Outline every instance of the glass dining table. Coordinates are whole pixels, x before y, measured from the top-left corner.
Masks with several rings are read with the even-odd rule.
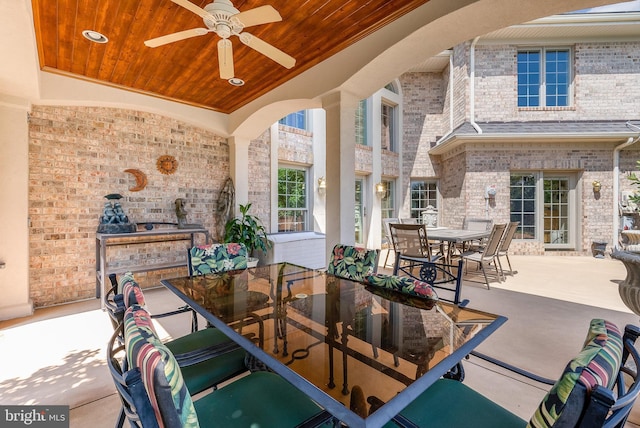
[[[447,303],[419,298],[337,277],[318,270],[308,269],[287,262],[247,269],[199,276],[164,279],[161,283],[268,368],[280,375],[321,406],[334,418],[351,427],[378,427],[384,425],[439,378],[446,374],[506,321],[505,317]],[[351,390],[356,386],[368,397],[374,397],[382,405],[372,412],[359,412],[350,409]]]

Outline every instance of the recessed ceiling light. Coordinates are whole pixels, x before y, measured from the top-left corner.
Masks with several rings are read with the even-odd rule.
[[[108,42],[108,38],[102,34],[96,31],[90,30],[84,30],[82,33],[84,37],[93,42],[98,43],[106,43]]]
[[[236,86],[243,86],[245,83],[242,79],[234,77],[229,79],[228,80],[228,81],[231,85]]]

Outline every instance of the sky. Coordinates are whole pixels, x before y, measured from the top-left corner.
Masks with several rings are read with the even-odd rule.
[[[570,13],[594,13],[617,12],[636,12],[640,11],[640,0],[635,0],[633,1],[628,1],[614,4],[610,5],[576,11]]]

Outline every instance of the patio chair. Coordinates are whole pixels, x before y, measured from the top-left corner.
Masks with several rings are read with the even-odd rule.
[[[105,301],[105,305],[111,317],[114,329],[118,324],[122,320],[114,319],[113,315],[117,312],[117,308],[114,305],[114,299],[119,299],[120,302],[123,297],[123,287],[130,281],[135,282],[132,272],[127,272],[122,274],[119,281],[115,278],[117,278],[116,274],[109,274],[108,278],[109,278],[112,287],[106,294]],[[191,316],[191,332],[194,332],[198,330],[198,321],[196,312],[187,305],[184,305],[175,310],[152,315],[152,317],[158,319],[190,312]],[[142,293],[141,288],[139,293]]]
[[[395,224],[400,223],[399,218],[386,218],[382,220],[384,229],[386,243],[387,245],[387,251],[384,263],[382,268],[386,268],[387,266],[389,255],[392,251],[395,255],[395,248],[393,247],[393,243],[389,226],[389,224]]]
[[[425,261],[434,262],[442,256],[434,255],[434,251],[441,252],[441,247],[439,243],[430,243],[427,237],[426,226],[419,224],[389,224],[390,228],[393,245],[396,252],[396,258],[394,268],[394,275],[398,275],[400,267],[405,261],[410,264],[415,263],[415,259],[419,259]]]
[[[531,418],[529,423],[462,383],[451,379],[440,379],[420,395],[392,420],[401,426],[463,428],[523,427],[527,426],[542,427],[590,427],[622,428],[640,391],[637,367],[640,367],[640,356],[634,345],[640,333],[640,328],[627,324],[623,338],[617,326],[602,319],[593,319],[582,350],[577,357],[571,360],[558,380],[547,382],[553,385]],[[382,403],[376,397],[369,397],[368,401],[375,404],[370,411],[374,411]],[[515,368],[516,373],[540,382],[537,377]],[[629,355],[633,360],[627,365]],[[387,426],[397,426],[391,422]],[[503,367],[510,370],[514,367]]]
[[[174,354],[179,363],[184,369],[185,378],[191,392],[198,393],[215,387],[222,382],[248,370],[244,363],[245,353],[240,346],[229,340],[227,336],[215,328],[206,328],[170,340],[164,343]],[[120,281],[123,285],[123,294],[115,294],[113,299],[108,299],[107,311],[112,321],[116,324],[115,331],[122,324],[126,309],[134,305],[146,306],[143,292],[131,274],[124,274]],[[113,294],[113,287],[107,294],[108,297]],[[152,320],[156,317],[149,315]],[[203,377],[202,373],[206,373]]]
[[[339,244],[334,246],[327,269],[327,273],[350,280],[361,282],[368,276],[376,273],[378,265],[379,253],[377,249],[371,250],[359,247]]]
[[[247,250],[244,244],[236,243],[230,243],[218,244],[220,243],[200,246],[195,246],[189,249],[187,254],[188,262],[189,276],[216,273],[247,268],[247,259],[248,255]]]
[[[509,268],[509,273],[512,277],[516,272],[513,271],[508,254],[509,248],[513,239],[519,224],[519,222],[510,222],[505,230],[504,234],[502,238],[498,250],[497,257],[498,264],[502,273],[502,276],[505,277],[504,270],[500,258],[504,256],[506,258]]]
[[[303,395],[294,387],[275,373],[263,371],[250,374],[232,381],[223,388],[218,389],[195,400],[185,384],[182,371],[173,354],[158,338],[150,327],[150,320],[146,311],[138,305],[134,305],[125,312],[124,323],[125,345],[129,370],[139,371],[142,383],[153,412],[139,415],[145,428],[149,426],[179,427],[188,426],[213,427],[245,427],[250,426],[273,427],[293,427],[308,421],[321,423],[332,417],[314,402]]]
[[[401,218],[399,219],[401,224],[419,224],[421,223],[419,219],[417,218],[411,217],[407,217],[409,218]]]
[[[493,219],[473,218],[469,218],[465,217],[463,221],[463,226],[461,227],[465,230],[476,231],[488,231],[492,229],[493,223]],[[488,238],[484,238],[465,243],[466,247],[460,247],[460,252],[469,251],[481,251],[488,241]]]
[[[216,274],[229,271],[247,269],[247,261],[248,253],[244,244],[240,243],[217,243],[200,246],[195,246],[189,249],[187,254],[188,260],[189,276],[195,276],[211,274]],[[255,291],[247,291],[249,297],[246,301],[251,301],[256,303],[256,310],[264,308],[269,299],[269,295]],[[259,314],[250,313],[248,320],[259,324],[259,343],[262,347],[264,338],[264,324],[263,319]],[[240,320],[240,329],[244,320]]]
[[[493,263],[498,282],[502,282],[501,271],[498,266],[497,259],[498,249],[503,235],[506,228],[506,224],[497,224],[493,226],[492,231],[487,241],[486,245],[482,251],[471,251],[463,253],[462,256],[463,260],[473,261],[477,263],[482,271],[487,289],[490,289],[490,287],[485,266]]]
[[[409,256],[404,256],[403,259],[405,263],[399,266],[396,275],[401,276],[405,276],[428,284],[432,287],[442,290],[446,290],[453,297],[449,298],[445,298],[439,295],[440,300],[445,300],[456,304],[460,304],[461,289],[464,263],[462,259],[450,264],[427,261],[421,258],[413,258]]]

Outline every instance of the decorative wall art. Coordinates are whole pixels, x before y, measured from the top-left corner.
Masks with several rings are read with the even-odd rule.
[[[178,164],[177,160],[173,156],[169,155],[162,155],[157,160],[157,168],[162,174],[169,175],[173,174],[177,170]]]
[[[136,186],[129,188],[130,191],[135,192],[143,190],[146,186],[148,181],[147,182],[147,177],[145,173],[138,169],[127,169],[123,171],[130,174],[132,174],[136,181]]]

